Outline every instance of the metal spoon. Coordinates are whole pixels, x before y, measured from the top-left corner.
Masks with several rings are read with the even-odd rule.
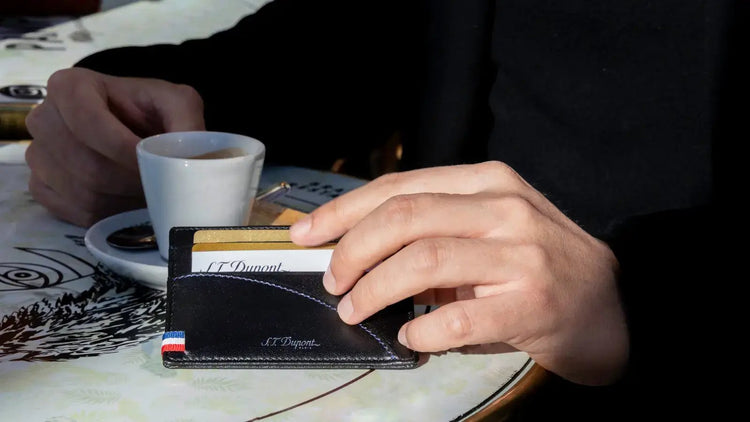
[[[127,227],[116,231],[112,233],[106,238],[106,242],[111,246],[116,248],[128,250],[140,250],[153,249],[157,247],[156,238],[151,224],[146,223],[139,225]],[[256,197],[256,201],[271,201],[279,198],[285,195],[292,187],[286,182],[280,182],[271,186],[267,189],[259,193]]]

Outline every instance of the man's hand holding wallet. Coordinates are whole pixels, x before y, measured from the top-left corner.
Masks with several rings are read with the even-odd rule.
[[[321,281],[335,244],[328,244],[316,247],[302,247],[290,242],[288,226],[250,226],[246,227],[174,227],[170,234],[169,277],[167,291],[167,317],[162,349],[163,363],[168,368],[362,368],[401,369],[417,367],[418,354],[397,342],[398,329],[414,317],[412,300],[406,300],[390,306],[359,324],[350,325],[343,322],[336,312],[339,298],[325,291]]]

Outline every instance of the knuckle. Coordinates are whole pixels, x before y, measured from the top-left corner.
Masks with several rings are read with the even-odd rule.
[[[471,317],[464,304],[456,302],[454,306],[447,310],[443,315],[441,323],[447,336],[455,342],[455,344],[460,345],[465,344],[467,339],[471,338],[474,329],[474,325]]]
[[[415,350],[430,351],[434,350],[434,346],[430,343],[434,343],[434,338],[429,334],[432,330],[427,329],[430,324],[423,320],[416,319],[416,321],[406,325],[406,329],[405,336],[409,345],[409,347]]]
[[[397,227],[408,227],[414,220],[416,213],[415,195],[398,195],[388,199],[384,205],[384,211],[387,225]]]
[[[372,183],[379,186],[384,187],[388,187],[392,188],[400,185],[403,178],[402,173],[398,172],[394,172],[390,173],[387,173],[376,178]]]
[[[493,161],[489,161],[478,164],[481,173],[483,173],[486,177],[498,180],[503,180],[515,182],[522,182],[523,180],[519,174],[508,164],[500,161],[495,160]]]
[[[82,84],[86,83],[91,80],[91,73],[93,72],[80,68],[65,68],[67,69],[56,70],[49,78],[47,84],[47,89],[48,97],[51,95],[55,96],[59,94],[75,94],[78,90],[77,88]]]
[[[422,239],[413,243],[407,247],[413,258],[409,260],[413,270],[418,273],[434,273],[442,265],[450,260],[450,255],[448,246],[443,242],[433,239]]]
[[[535,274],[541,274],[546,271],[550,263],[550,256],[546,249],[540,245],[535,243],[524,246],[522,253],[524,261]]]
[[[351,299],[353,308],[360,312],[366,312],[372,305],[372,304],[381,302],[381,292],[378,287],[378,283],[364,281],[363,279],[354,286],[356,287],[352,289]]]
[[[491,196],[487,198],[484,206],[489,212],[498,216],[504,221],[508,221],[513,228],[526,235],[533,235],[539,228],[539,221],[540,215],[536,207],[523,196],[515,193],[509,193],[499,196]]]
[[[193,106],[201,106],[202,108],[203,103],[202,99],[199,93],[191,86],[184,84],[177,84],[174,91],[177,97],[183,102]]]
[[[420,328],[420,324],[411,323],[406,325],[406,329],[405,336],[409,345],[409,347],[415,350],[429,351],[433,349],[430,347],[429,336]]]
[[[502,200],[502,206],[507,214],[508,218],[518,226],[525,227],[531,227],[535,225],[537,214],[538,214],[536,209],[527,199],[520,195],[516,194],[511,194],[503,197]]]
[[[482,170],[492,174],[504,176],[517,176],[517,174],[511,166],[504,162],[496,160],[492,160],[477,164]]]
[[[348,245],[347,238],[343,237],[336,246],[332,255],[330,264],[330,268],[331,272],[335,274],[339,268],[348,268],[350,265],[352,257],[351,254],[351,250]]]
[[[61,91],[65,90],[69,87],[75,73],[75,69],[62,69],[54,72],[48,79],[46,87],[48,94],[56,94]]]
[[[335,247],[330,263],[330,270],[332,274],[339,283],[343,283],[354,282],[350,279],[355,268],[359,268],[363,261],[363,253],[362,248],[358,248],[356,244],[355,245],[345,236]]]
[[[343,202],[340,198],[335,198],[325,205],[329,205],[333,215],[337,221],[347,221],[348,219],[347,210]],[[315,227],[315,213],[312,213],[313,221],[312,226]]]

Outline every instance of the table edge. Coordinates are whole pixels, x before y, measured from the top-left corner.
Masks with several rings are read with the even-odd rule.
[[[506,417],[511,407],[521,399],[527,396],[534,390],[541,385],[548,376],[548,372],[536,362],[532,362],[532,366],[528,370],[525,375],[518,380],[507,392],[463,420],[465,422],[483,422],[496,421],[499,416]]]

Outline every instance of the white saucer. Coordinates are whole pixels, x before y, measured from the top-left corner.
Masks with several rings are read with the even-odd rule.
[[[126,212],[105,218],[89,228],[84,237],[86,247],[100,262],[115,273],[132,279],[154,289],[166,290],[166,285],[168,274],[166,261],[162,259],[157,249],[153,249],[141,251],[131,251],[119,249],[110,246],[106,241],[107,236],[118,229],[150,222],[148,211],[146,208]]]

